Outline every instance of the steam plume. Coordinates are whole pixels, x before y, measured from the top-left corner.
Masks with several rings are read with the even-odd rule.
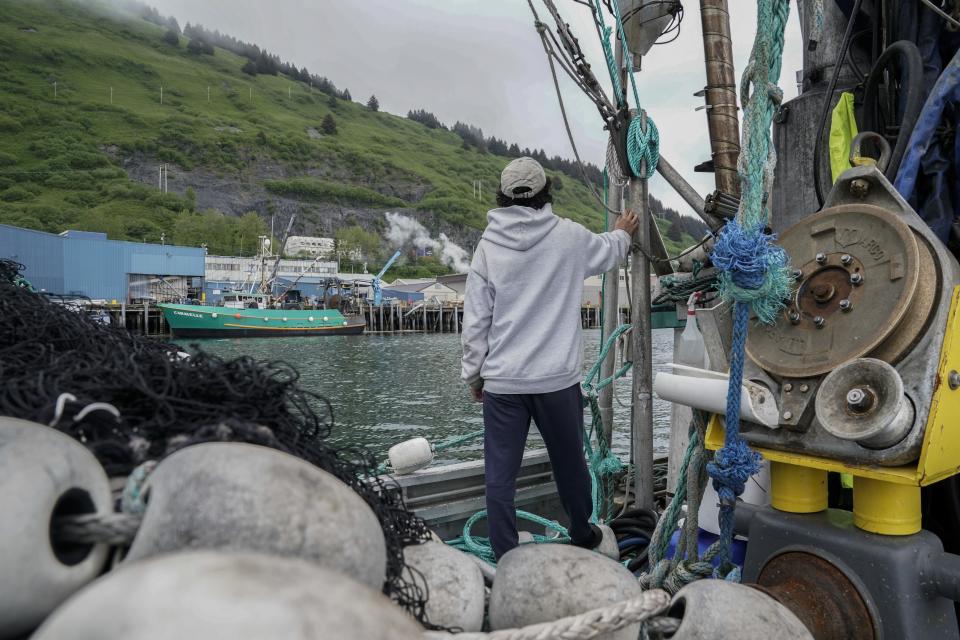
[[[437,239],[431,238],[426,228],[416,220],[398,213],[386,212],[385,216],[389,224],[389,229],[385,235],[391,245],[399,248],[410,244],[419,249],[430,249],[440,261],[458,272],[466,272],[469,268],[470,264],[468,252],[448,238],[445,234],[440,233]]]

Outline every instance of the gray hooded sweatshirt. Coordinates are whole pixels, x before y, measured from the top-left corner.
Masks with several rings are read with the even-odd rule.
[[[623,262],[632,243],[629,234],[621,230],[596,235],[575,222],[557,217],[548,203],[543,209],[515,206],[491,210],[488,214],[488,223],[474,254],[466,285],[462,338],[462,380],[473,387],[480,386],[493,393],[508,394],[548,393],[571,387],[579,382],[582,374],[582,345],[580,310],[584,278],[604,272]]]

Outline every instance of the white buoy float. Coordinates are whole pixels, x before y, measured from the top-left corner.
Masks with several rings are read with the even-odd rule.
[[[0,416],[0,467],[3,471],[3,479],[0,483],[0,602],[0,639],[15,638],[31,630],[68,597],[99,574],[105,564],[108,548],[104,545],[75,545],[57,544],[51,538],[51,522],[56,516],[90,513],[108,513],[112,511],[108,478],[98,461],[84,446],[57,430],[33,422]]]
[[[506,554],[499,561],[490,598],[489,615],[491,627],[496,630],[517,628],[579,614],[636,597],[643,591],[635,576],[619,563],[605,556],[586,549],[564,544],[521,545]],[[640,624],[635,624],[612,633],[596,637],[605,640],[634,640],[639,636]]]
[[[402,475],[412,473],[429,465],[434,457],[434,452],[428,440],[422,437],[416,437],[392,446],[388,452],[388,458],[395,473]]]
[[[376,515],[360,496],[334,476],[295,456],[265,447],[242,443],[204,443],[185,448],[160,462],[143,488],[147,503],[144,518],[126,558],[127,562],[184,549],[223,549],[256,551],[303,558],[342,572],[377,590],[385,581],[386,549],[383,533]]]
[[[451,628],[459,628],[465,631],[479,631],[482,627],[484,612],[484,580],[480,569],[470,557],[460,551],[440,542],[429,541],[419,545],[412,545],[404,548],[404,558],[407,565],[418,571],[413,573],[414,582],[429,596],[426,606],[427,619],[433,624]]]
[[[376,590],[363,585],[350,577],[307,561],[249,552],[193,551],[166,555],[126,565],[90,584],[53,613],[31,640],[202,640],[304,640],[360,638],[371,640],[416,640],[423,631],[409,615]]]

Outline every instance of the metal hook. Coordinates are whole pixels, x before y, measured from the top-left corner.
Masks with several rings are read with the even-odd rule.
[[[855,136],[851,142],[849,158],[849,161],[852,166],[860,166],[875,165],[881,173],[885,172],[891,156],[891,149],[887,140],[881,135],[877,133],[868,131],[864,131]],[[880,155],[879,159],[861,155],[861,147],[864,140],[869,140],[875,144],[880,151]]]

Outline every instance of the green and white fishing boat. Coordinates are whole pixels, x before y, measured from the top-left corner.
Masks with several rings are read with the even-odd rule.
[[[187,304],[159,304],[174,337],[244,337],[344,335],[357,335],[364,331],[365,323],[362,317],[347,315],[336,309],[268,309],[270,298],[269,294],[253,293],[238,293],[225,297],[225,306],[207,306]]]

